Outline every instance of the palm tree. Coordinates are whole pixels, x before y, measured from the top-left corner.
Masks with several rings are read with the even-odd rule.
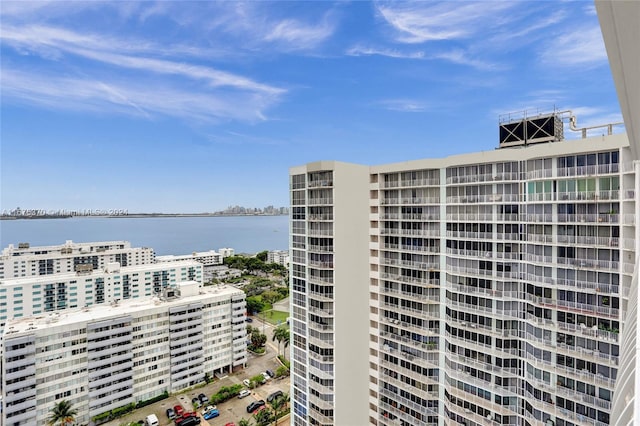
[[[272,341],[278,341],[278,355],[280,355],[280,347],[281,343],[285,340],[288,341],[289,337],[289,330],[286,326],[282,325],[277,326],[273,331]]]
[[[274,425],[277,425],[278,417],[279,419],[280,414],[286,410],[288,403],[290,399],[288,393],[284,393],[278,397],[271,403],[274,413]]]
[[[286,332],[283,339],[284,345],[283,344],[283,349],[285,349],[289,346],[290,340],[290,332],[288,328],[286,328]],[[286,361],[286,351],[283,351],[283,355]]]
[[[269,424],[271,419],[272,413],[268,408],[266,408],[259,411],[252,416],[255,420],[257,425],[260,426],[265,426]]]
[[[77,409],[72,408],[72,404],[66,400],[61,400],[60,402],[56,403],[52,409],[50,410],[50,414],[47,420],[48,425],[52,426],[57,425],[62,425],[62,426],[74,424],[75,422],[75,417],[77,414]]]

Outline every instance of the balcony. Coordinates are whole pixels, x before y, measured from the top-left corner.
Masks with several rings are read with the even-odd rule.
[[[333,203],[333,198],[310,198],[309,197],[307,205],[332,205]]]
[[[606,174],[616,174],[620,172],[620,167],[619,163],[610,163],[612,164],[591,165],[587,166],[569,167],[559,167],[557,170],[557,177],[574,176],[584,176]]]

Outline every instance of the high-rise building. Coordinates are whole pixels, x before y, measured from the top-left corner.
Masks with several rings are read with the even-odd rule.
[[[157,297],[136,299],[78,309],[73,309],[9,321],[3,334],[2,343],[4,358],[2,370],[3,424],[44,424],[54,404],[65,398],[78,410],[76,421],[80,424],[89,424],[94,418],[112,410],[168,393],[173,393],[203,382],[207,373],[210,377],[219,372],[227,372],[246,363],[245,295],[243,291],[228,287],[202,288],[198,282],[184,282],[166,289]]]
[[[118,262],[122,267],[148,264],[155,262],[155,254],[153,249],[145,247],[132,247],[128,241],[116,241],[81,243],[75,243],[69,240],[60,245],[30,247],[30,243],[20,243],[17,247],[10,245],[2,250],[0,257],[0,279],[6,279],[58,274],[75,272],[79,268],[84,268],[89,264],[93,269],[104,268],[108,263]]]
[[[292,404],[293,424],[341,425],[494,424],[604,425],[610,422],[612,393],[617,376],[623,290],[630,287],[635,263],[636,178],[626,135],[609,135],[570,141],[562,140],[562,115],[550,114],[501,123],[500,150],[370,167],[334,162],[318,162],[290,169],[291,213]]]

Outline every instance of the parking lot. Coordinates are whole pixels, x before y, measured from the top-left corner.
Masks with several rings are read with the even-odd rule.
[[[217,392],[221,387],[236,384],[242,384],[242,380],[255,376],[268,369],[275,371],[281,365],[277,359],[277,343],[272,342],[272,327],[267,323],[264,331],[268,338],[266,347],[267,351],[263,356],[257,356],[249,353],[247,367],[243,370],[215,381],[205,386],[194,389],[178,395],[173,395],[166,399],[139,409],[125,416],[107,423],[106,426],[118,426],[124,423],[142,420],[148,415],[154,413],[158,418],[161,425],[173,425],[173,421],[167,419],[166,410],[177,405],[182,405],[186,411],[193,411],[192,399],[202,393],[209,397]],[[217,405],[220,416],[207,421],[201,418],[201,426],[223,426],[229,423],[233,423],[237,426],[239,421],[243,418],[253,420],[252,415],[246,412],[246,407],[252,402],[262,399],[266,401],[268,396],[277,390],[289,393],[290,387],[290,376],[280,379],[273,379],[261,386],[251,391],[251,395],[241,399],[235,398]],[[281,426],[290,424],[288,420],[277,423]],[[255,325],[262,328],[262,324],[258,321]],[[199,408],[199,413],[203,410]]]

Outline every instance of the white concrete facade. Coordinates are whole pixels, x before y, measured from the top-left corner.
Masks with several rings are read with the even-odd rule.
[[[193,252],[192,254],[184,255],[171,255],[157,256],[156,259],[157,262],[172,262],[189,260],[193,260],[201,263],[205,266],[212,266],[221,265],[223,262],[223,255],[213,250],[205,252]]]
[[[602,425],[610,423],[612,394],[619,368],[622,290],[631,286],[636,255],[636,177],[626,135],[615,135],[370,167],[330,162],[313,163],[290,169],[291,180],[292,374],[293,424],[340,424],[410,425],[419,424]],[[323,412],[311,407],[322,393],[322,383],[330,384],[335,396],[333,411]],[[368,395],[368,417],[363,420],[354,413],[361,404],[348,398],[354,395]],[[316,373],[317,366],[332,365],[334,375]],[[368,335],[367,355],[359,353],[362,335]],[[357,370],[360,364],[366,365],[368,377],[361,381]],[[341,169],[359,177],[340,180]],[[346,304],[354,308],[349,314],[336,312]],[[369,306],[360,311],[363,299]],[[367,233],[358,231],[366,223]]]
[[[640,1],[623,1],[597,0],[595,4],[620,105],[630,143],[631,151],[636,164],[637,175],[640,175],[639,163],[640,157],[640,50],[637,45],[640,38]],[[636,269],[631,285],[625,289],[622,306],[623,314],[622,342],[619,378],[615,389],[611,420],[614,425],[634,425],[640,412],[640,400],[637,396],[640,392],[640,370],[637,365],[640,348],[640,329],[638,325],[638,304],[640,298],[638,284],[638,258],[636,258]],[[640,229],[636,229],[636,254],[640,253]],[[636,218],[640,217],[640,208],[636,209]]]
[[[205,373],[211,376],[218,372],[226,372],[246,362],[245,296],[243,292],[229,287],[201,288],[197,281],[178,284],[176,290],[182,294],[171,297],[129,300],[112,305],[107,304],[78,310],[70,310],[10,321],[5,329],[2,346],[5,355],[2,374],[3,424],[45,424],[50,409],[61,399],[69,400],[78,411],[77,422],[86,425],[92,417],[128,404],[149,399],[165,392],[173,393],[204,381]]]
[[[89,268],[85,271],[73,272],[0,280],[0,329],[9,319],[27,317],[69,308],[76,308],[104,303],[110,303],[115,300],[123,300],[142,297],[150,297],[161,292],[163,288],[175,285],[179,282],[192,280],[202,284],[203,274],[203,265],[195,261],[181,261],[183,262],[154,263],[123,267],[116,263],[107,264],[104,268],[94,270]]]
[[[289,252],[285,250],[275,250],[273,251],[269,251],[267,257],[267,263],[274,263],[279,264],[284,266],[288,266],[290,259]]]
[[[369,171],[368,167],[336,162],[318,162],[291,169],[291,220],[290,239],[291,301],[292,425],[361,425],[367,423],[368,398],[366,386],[354,385],[368,383],[369,286],[368,219],[368,187]]]
[[[140,247],[133,248],[128,241],[107,241],[103,242],[75,243],[69,240],[60,245],[30,247],[28,243],[22,243],[17,247],[10,245],[0,253],[0,280],[5,279],[69,273],[75,272],[78,267],[90,265],[95,269],[104,268],[107,264],[116,262],[125,267],[148,264],[155,262],[155,254],[152,248]]]

